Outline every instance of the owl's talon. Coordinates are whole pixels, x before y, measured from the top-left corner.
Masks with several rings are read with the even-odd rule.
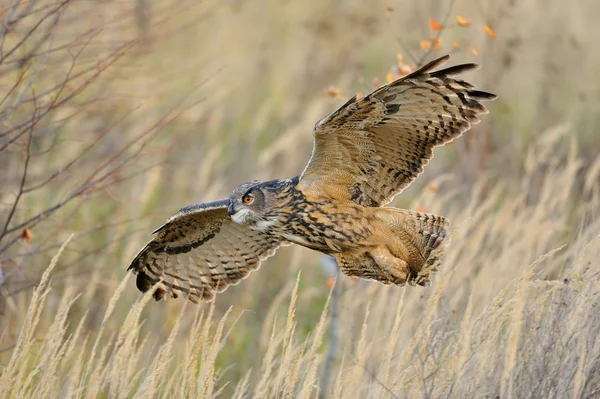
[[[416,284],[420,286],[425,287],[429,286],[431,284],[431,280],[427,277],[418,277],[416,280]]]

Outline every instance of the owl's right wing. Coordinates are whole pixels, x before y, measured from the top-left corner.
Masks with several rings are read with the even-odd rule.
[[[314,145],[311,158],[300,178],[297,188],[313,201],[324,198],[351,201],[367,207],[378,207],[388,203],[420,174],[433,156],[433,149],[455,139],[479,121],[479,116],[488,112],[481,101],[494,99],[496,95],[474,89],[472,85],[453,76],[476,68],[475,64],[463,64],[439,70],[434,70],[448,60],[449,55],[433,61],[412,73],[374,91],[361,99],[354,97],[316,124],[314,132]]]
[[[135,257],[128,269],[137,275],[137,288],[144,293],[158,283],[158,287],[154,294],[156,300],[162,299],[167,292],[171,297],[177,297],[178,293],[182,293],[195,303],[200,299],[209,302],[213,300],[216,293],[224,291],[228,286],[237,284],[252,271],[259,268],[261,261],[273,255],[278,247],[287,243],[232,221],[227,212],[229,199],[193,205],[184,208],[168,219],[166,223],[152,233],[157,235]]]

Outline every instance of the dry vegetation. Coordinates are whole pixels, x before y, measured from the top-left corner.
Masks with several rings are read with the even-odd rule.
[[[592,398],[600,396],[600,159],[599,54],[595,41],[600,35],[598,0],[460,1],[300,1],[159,1],[5,0],[0,9],[0,397],[174,397],[545,398]],[[499,95],[483,122],[454,144],[440,150],[420,180],[395,200],[394,205],[447,215],[453,223],[452,241],[444,266],[429,288],[393,287],[341,277],[330,291],[319,254],[297,247],[284,248],[249,279],[219,296],[213,307],[172,300],[157,303],[139,294],[125,267],[152,230],[182,205],[225,196],[243,181],[290,176],[300,172],[310,153],[312,124],[355,92],[368,93],[376,79],[394,78],[424,54],[430,57],[453,52],[453,62],[478,62],[483,67],[467,79]]]

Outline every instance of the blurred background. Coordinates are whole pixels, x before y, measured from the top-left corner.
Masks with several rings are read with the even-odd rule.
[[[3,382],[28,394],[44,385],[48,395],[92,396],[90,372],[66,378],[76,364],[98,364],[97,392],[108,397],[181,394],[168,381],[178,370],[177,356],[189,352],[198,310],[209,312],[209,305],[191,306],[181,299],[140,305],[140,294],[125,270],[135,253],[151,238],[149,233],[184,205],[226,197],[238,184],[255,179],[287,178],[299,174],[310,156],[313,124],[357,93],[361,96],[439,56],[452,54],[450,65],[472,61],[482,67],[462,77],[479,88],[499,95],[479,124],[451,145],[439,149],[423,175],[392,204],[450,217],[454,236],[446,262],[430,288],[398,288],[338,277],[333,304],[326,306],[335,274],[318,253],[298,247],[285,247],[241,284],[220,295],[204,322],[224,320],[225,339],[203,363],[215,365],[212,373],[202,374],[206,395],[277,395],[285,389],[295,396],[408,397],[456,397],[518,393],[539,375],[546,377],[536,389],[542,397],[563,388],[575,397],[593,397],[600,385],[598,345],[593,333],[598,317],[598,236],[600,113],[599,1],[524,0],[251,1],[79,0],[0,1],[0,361]],[[132,331],[138,341],[130,341],[130,385],[110,377],[120,350],[115,338]],[[75,234],[51,273],[51,288],[42,299],[31,297],[52,257],[71,234]],[[538,359],[534,343],[542,346],[546,339],[555,356],[530,368],[519,357]],[[152,362],[175,330],[177,335],[159,375]],[[57,360],[49,381],[32,370],[50,358]],[[45,351],[45,344],[70,340],[72,351]],[[533,261],[557,247],[563,249],[539,265]],[[553,363],[572,361],[568,377]],[[94,341],[107,351],[100,358],[91,348]],[[141,314],[135,323],[128,318],[139,305]],[[573,334],[561,347],[551,343]],[[55,327],[62,308],[62,330]],[[484,358],[494,365],[482,370]],[[297,295],[291,294],[299,274]],[[151,382],[151,391],[139,391]]]

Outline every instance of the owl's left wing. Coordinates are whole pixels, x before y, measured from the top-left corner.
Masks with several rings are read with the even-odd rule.
[[[464,64],[437,71],[432,71],[450,58],[446,56],[429,63],[413,73],[380,88],[359,100],[354,97],[315,125],[313,154],[300,179],[297,188],[310,198],[329,198],[354,201],[364,206],[382,206],[390,201],[419,175],[432,157],[434,147],[450,142],[479,121],[478,116],[488,112],[479,101],[495,99],[496,95],[476,90],[467,82],[453,78],[454,75],[476,68],[475,64]]]
[[[128,269],[137,275],[137,287],[144,293],[156,284],[160,284],[153,296],[157,300],[162,299],[167,292],[171,297],[177,297],[179,292],[185,294],[191,301],[196,302],[200,299],[209,302],[213,300],[216,293],[224,291],[228,286],[237,284],[252,271],[258,269],[262,260],[273,255],[279,246],[287,243],[253,230],[246,226],[233,222],[228,215],[227,210],[229,199],[188,206],[182,209],[155,231],[156,235],[135,257]]]

